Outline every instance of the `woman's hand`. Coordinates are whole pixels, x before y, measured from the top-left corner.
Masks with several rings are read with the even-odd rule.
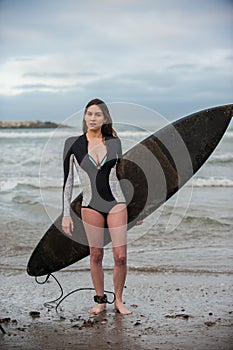
[[[72,233],[74,229],[73,221],[71,217],[72,216],[63,216],[62,221],[62,229],[64,233],[70,236],[72,236]]]
[[[143,224],[143,220],[139,220],[136,222],[136,226],[142,225]]]

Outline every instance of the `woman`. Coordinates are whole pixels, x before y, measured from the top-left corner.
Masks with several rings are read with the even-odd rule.
[[[121,189],[117,176],[116,169],[122,155],[121,142],[112,126],[112,120],[108,109],[105,103],[97,98],[88,103],[84,111],[83,124],[83,134],[76,138],[71,138],[66,141],[65,150],[66,148],[64,163],[64,194],[62,229],[66,234],[71,236],[74,228],[72,219],[70,215],[70,204],[72,191],[73,177],[73,162],[76,166],[83,189],[83,198],[81,211],[81,215],[90,248],[90,267],[92,279],[96,293],[95,300],[98,304],[89,310],[90,313],[98,314],[106,309],[106,301],[104,293],[104,275],[102,266],[103,254],[103,246],[104,226],[108,226],[113,246],[114,266],[113,280],[116,299],[115,302],[115,309],[122,314],[126,315],[131,313],[122,302],[122,296],[126,275],[126,266],[127,250],[126,246],[127,224],[127,210],[124,196]]]

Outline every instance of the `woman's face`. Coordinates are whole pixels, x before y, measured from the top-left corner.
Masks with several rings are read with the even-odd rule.
[[[91,130],[96,131],[100,129],[105,121],[105,117],[102,111],[98,105],[93,105],[89,107],[88,107],[87,111],[84,117],[87,127],[88,130]]]

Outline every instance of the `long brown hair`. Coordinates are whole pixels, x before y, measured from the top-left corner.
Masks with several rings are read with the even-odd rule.
[[[86,123],[85,118],[84,118],[88,108],[93,105],[98,105],[104,115],[104,116],[106,120],[102,126],[101,128],[101,132],[103,136],[109,136],[118,137],[117,134],[112,125],[112,119],[108,108],[104,101],[101,100],[96,98],[88,102],[88,103],[85,108],[82,124],[82,129],[83,133],[86,133],[87,131],[87,127]]]

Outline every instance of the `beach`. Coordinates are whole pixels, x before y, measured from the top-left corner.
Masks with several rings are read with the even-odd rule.
[[[43,304],[59,297],[60,291],[52,276],[46,284],[37,284],[34,278],[27,275],[26,267],[31,254],[36,245],[53,220],[61,212],[62,170],[62,154],[64,141],[74,130],[0,130],[1,157],[0,175],[1,247],[0,279],[1,287],[1,317],[0,348],[5,350],[16,349],[119,349],[192,349],[231,350],[233,341],[233,238],[233,203],[232,145],[233,129],[229,128],[215,151],[204,166],[184,188],[144,221],[143,225],[134,228],[128,232],[128,272],[124,294],[124,303],[133,311],[132,315],[125,316],[115,313],[113,304],[108,305],[106,312],[97,316],[89,315],[87,311],[93,304],[94,291],[81,291],[73,294],[63,301],[57,312],[54,308],[49,309]],[[55,273],[66,294],[77,288],[92,287],[89,268],[89,257]],[[113,291],[112,274],[113,266],[111,244],[105,248],[104,264],[105,274],[105,289]],[[146,136],[146,132],[137,130],[127,130],[120,133],[124,150]],[[78,179],[76,179],[73,197],[80,191]]]
[[[56,298],[57,294],[54,282],[43,285],[36,285],[34,280],[21,271],[10,273],[6,271],[0,275],[5,281],[3,287],[6,296],[2,302],[1,315],[10,320],[1,323],[7,334],[1,334],[2,349],[59,349],[165,349],[232,350],[233,332],[232,275],[213,273],[194,273],[170,272],[144,273],[132,271],[128,272],[127,285],[124,294],[127,306],[133,311],[132,315],[125,316],[115,313],[113,305],[108,305],[106,312],[95,316],[87,314],[87,308],[92,305],[92,292],[79,292],[67,298],[61,306],[62,311],[49,310],[42,305],[46,301]],[[68,271],[55,274],[68,291],[80,286],[90,285],[89,272],[79,271],[73,272]],[[111,278],[111,271],[106,271],[106,279],[110,286]],[[39,317],[33,317],[29,314],[33,311],[39,313]]]

